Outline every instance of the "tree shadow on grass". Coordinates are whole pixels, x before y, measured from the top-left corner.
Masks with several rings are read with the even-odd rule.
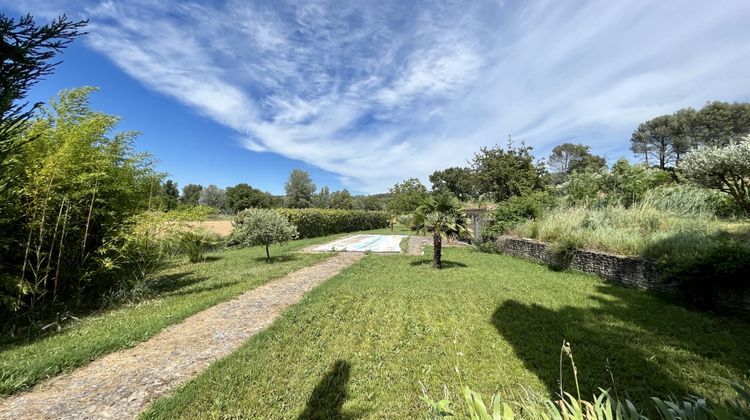
[[[466,268],[468,265],[458,262],[452,261],[448,261],[442,260],[442,269],[457,268]],[[420,259],[409,262],[411,266],[432,266],[432,259]]]
[[[727,325],[720,319],[692,313],[641,292],[604,284],[598,289],[617,299],[594,295],[589,298],[601,301],[598,307],[586,308],[568,306],[555,309],[513,301],[505,301],[493,313],[492,322],[498,331],[513,347],[517,356],[528,370],[532,371],[546,387],[550,395],[560,395],[560,350],[563,340],[570,342],[578,371],[582,397],[588,400],[600,388],[614,390],[620,398],[629,398],[644,408],[653,407],[650,397],[684,396],[697,393],[692,384],[677,374],[682,370],[699,371],[709,365],[693,365],[710,359],[735,372],[746,369],[744,354],[750,349],[748,333],[742,330],[742,324]],[[564,358],[562,379],[565,391],[575,394],[575,385],[569,359]],[[705,372],[704,382],[716,383],[720,388],[718,377],[720,372]]]
[[[161,276],[152,284],[151,289],[158,294],[167,294],[193,285],[207,280],[207,277],[196,275],[194,271],[188,271],[179,273],[169,274]]]
[[[253,258],[253,261],[263,263],[273,264],[276,263],[288,262],[293,261],[299,259],[297,255],[289,253],[287,254],[278,255],[272,256],[268,260],[265,256],[261,257],[257,257]]]
[[[343,405],[348,397],[348,382],[350,378],[351,365],[347,361],[341,360],[337,360],[332,367],[318,383],[308,399],[305,410],[299,415],[298,420],[331,419],[351,419],[359,417],[359,414],[345,413],[342,410]]]
[[[229,282],[214,284],[209,286],[205,286],[193,288],[189,288],[184,290],[178,290],[167,294],[167,296],[184,296],[222,289],[230,287],[240,283],[242,280],[237,280]]]

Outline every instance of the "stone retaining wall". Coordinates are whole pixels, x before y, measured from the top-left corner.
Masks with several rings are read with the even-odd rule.
[[[572,252],[568,267],[580,271],[596,275],[605,280],[623,285],[640,289],[655,291],[669,295],[675,295],[678,291],[677,285],[660,281],[660,271],[656,262],[643,258],[623,256],[602,252],[583,250],[577,250]],[[547,264],[554,264],[556,259],[553,253],[551,244],[528,239],[511,236],[500,236],[495,241],[497,248],[501,253],[533,260]],[[718,291],[714,302],[718,311],[737,314],[750,316],[750,290],[736,292]]]

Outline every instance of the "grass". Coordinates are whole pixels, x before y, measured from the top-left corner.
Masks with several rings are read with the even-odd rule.
[[[420,380],[431,396],[442,395],[443,385],[456,395],[462,383],[487,396],[499,391],[504,400],[515,400],[521,383],[543,396],[553,396],[559,388],[558,362],[563,338],[571,341],[584,399],[599,387],[616,388],[617,395],[643,402],[650,397],[693,393],[717,400],[734,395],[718,378],[740,379],[749,365],[750,331],[746,322],[687,310],[644,292],[605,284],[590,276],[571,272],[553,272],[543,266],[507,256],[485,254],[462,248],[446,248],[444,254],[446,270],[433,270],[425,257],[370,255],[306,295],[300,303],[286,311],[271,327],[246,342],[238,351],[212,365],[207,371],[178,390],[172,397],[159,400],[144,414],[144,418],[225,418],[229,417],[286,418],[352,418],[356,417],[401,418],[423,417],[428,412],[420,399]],[[572,375],[567,368],[563,378],[566,390],[573,391]]]
[[[156,287],[158,294],[154,299],[89,316],[68,325],[58,333],[26,342],[7,344],[0,347],[0,394],[9,394],[32,385],[43,379],[85,364],[104,354],[132,346],[151,337],[165,327],[177,323],[193,314],[302,267],[313,264],[326,258],[326,254],[300,254],[290,252],[305,246],[331,238],[319,238],[312,240],[295,241],[284,247],[272,246],[272,254],[277,257],[270,264],[265,261],[265,251],[263,246],[208,254],[206,262],[194,264],[182,263],[166,270]]]
[[[725,221],[707,216],[702,213],[690,215],[672,213],[656,207],[647,202],[630,208],[617,206],[595,209],[585,207],[557,208],[544,213],[541,218],[523,223],[512,229],[510,233],[547,242],[571,241],[583,248],[611,252],[624,255],[643,256],[657,259],[664,256],[699,255],[718,241],[729,238],[750,242],[750,222]]]

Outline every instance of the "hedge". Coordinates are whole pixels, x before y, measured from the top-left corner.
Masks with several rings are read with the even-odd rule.
[[[277,209],[280,213],[287,217],[290,222],[297,227],[299,238],[306,238],[319,237],[333,234],[383,228],[389,227],[389,218],[386,212],[375,211],[351,210],[314,209]]]

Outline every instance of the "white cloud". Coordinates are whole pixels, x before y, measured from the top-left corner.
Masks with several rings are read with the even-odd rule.
[[[557,142],[571,139],[592,144],[595,151],[615,157],[626,152],[629,133],[640,121],[686,106],[700,106],[708,100],[750,100],[750,45],[747,41],[750,4],[742,0],[722,2],[721,6],[696,0],[592,2],[575,6],[565,2],[541,1],[507,5],[502,2],[339,2],[323,0],[298,3],[231,1],[223,5],[199,2],[162,3],[140,0],[124,2],[93,2],[82,8],[77,2],[22,2],[26,10],[74,10],[91,18],[89,45],[148,87],[172,97],[212,119],[235,130],[247,149],[279,153],[336,173],[353,188],[377,192],[410,175],[425,178],[434,169],[463,164],[480,146],[503,143],[509,133],[544,152]]]

